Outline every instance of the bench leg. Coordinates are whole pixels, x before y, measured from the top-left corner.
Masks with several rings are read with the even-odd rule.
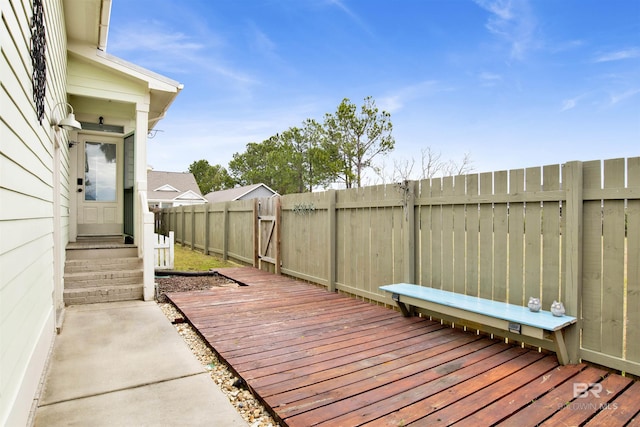
[[[406,304],[400,301],[396,301],[404,317],[410,317],[412,316],[412,312],[411,311],[407,306]]]
[[[561,365],[565,365],[569,362],[569,358],[567,349],[565,343],[562,330],[558,330],[553,332],[555,344],[556,344],[556,352],[558,360]]]

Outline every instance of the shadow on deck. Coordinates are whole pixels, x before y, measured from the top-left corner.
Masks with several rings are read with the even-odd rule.
[[[406,318],[395,311],[324,290],[296,280],[250,268],[219,269],[220,274],[248,286],[169,294],[170,299],[223,360],[242,378],[278,421],[287,426],[366,426],[503,425],[514,426],[537,425],[571,425],[607,426],[640,425],[640,382],[585,365],[559,366],[555,356],[505,344],[500,341],[450,328],[424,318]]]

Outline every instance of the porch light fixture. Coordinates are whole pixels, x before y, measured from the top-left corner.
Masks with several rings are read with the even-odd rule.
[[[68,107],[71,111],[66,117],[58,122],[53,124],[55,126],[58,128],[62,128],[69,131],[76,130],[81,130],[82,128],[81,124],[75,118],[73,107],[68,103],[63,102],[56,104],[52,110],[52,115],[58,106],[63,106]]]

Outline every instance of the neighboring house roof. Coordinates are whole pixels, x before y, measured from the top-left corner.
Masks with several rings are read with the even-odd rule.
[[[263,183],[252,185],[208,193],[205,197],[208,202],[212,203],[228,201],[244,200],[261,197],[271,197],[279,194]]]
[[[197,200],[207,201],[202,195],[193,174],[189,173],[158,171],[147,171],[148,200],[153,201]]]

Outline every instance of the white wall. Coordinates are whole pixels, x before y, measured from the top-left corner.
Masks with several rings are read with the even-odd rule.
[[[50,126],[52,108],[60,101],[65,101],[66,49],[65,30],[60,0],[45,0],[44,5],[47,36],[47,92],[44,118],[41,126],[37,119],[32,95],[30,43],[31,0],[0,0],[0,11],[2,18],[0,25],[0,75],[2,82],[0,89],[0,223],[0,425],[26,425],[32,404],[54,336],[56,307],[61,305],[62,271],[68,226],[69,193],[67,135],[56,134]]]

